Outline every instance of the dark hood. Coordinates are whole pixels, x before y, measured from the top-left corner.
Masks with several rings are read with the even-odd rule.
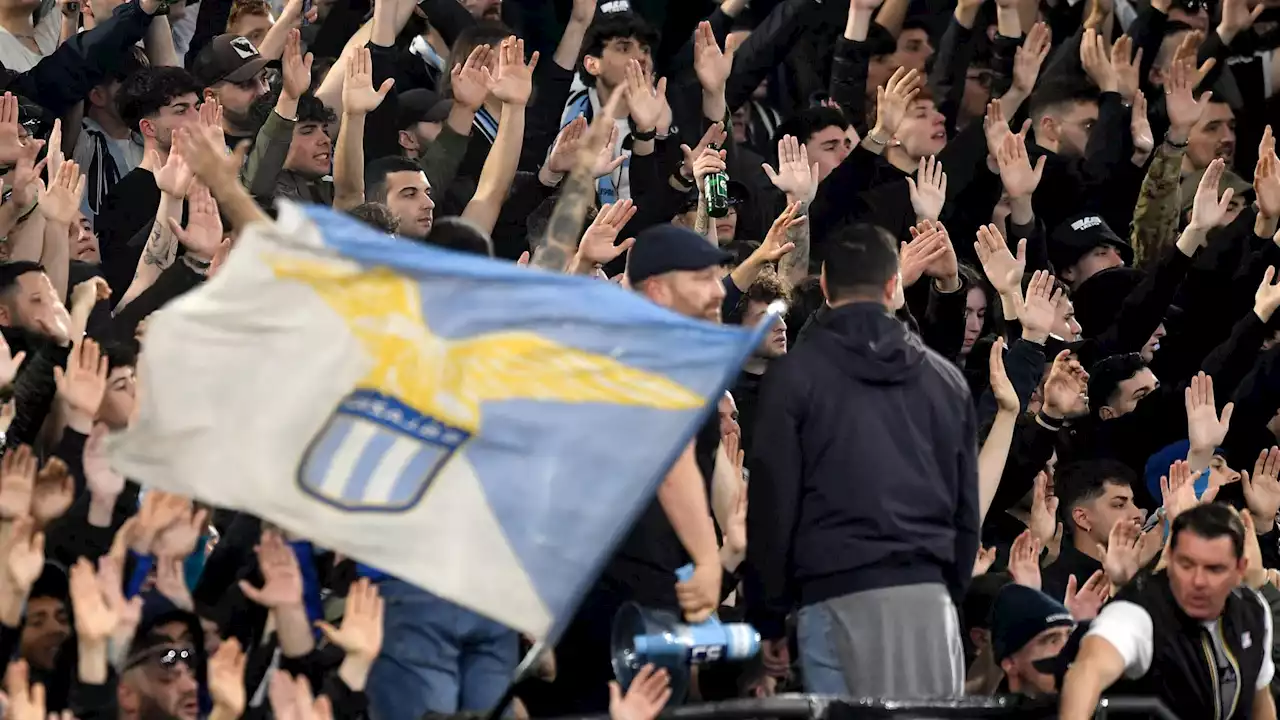
[[[858,302],[828,310],[816,321],[809,334],[809,341],[826,345],[830,352],[829,356],[844,373],[864,383],[881,384],[900,384],[916,376],[920,371],[925,360],[925,349],[921,340],[910,332],[903,322],[892,315],[879,303]]]

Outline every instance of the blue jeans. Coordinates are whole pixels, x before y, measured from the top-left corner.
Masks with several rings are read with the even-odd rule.
[[[848,695],[848,688],[834,639],[841,630],[836,626],[830,609],[822,602],[802,607],[798,615],[797,638],[805,691],[812,694],[829,695]]]
[[[373,720],[400,720],[418,718],[428,712],[450,714],[469,711],[488,711],[497,704],[513,679],[519,659],[519,638],[515,631],[402,581],[387,578],[378,584],[385,602],[384,641],[381,653],[373,666],[366,688]]]

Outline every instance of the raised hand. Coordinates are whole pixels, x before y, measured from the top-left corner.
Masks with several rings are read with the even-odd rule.
[[[1005,345],[1003,338],[998,337],[992,344],[990,352],[989,368],[990,386],[997,404],[998,411],[1008,413],[1017,413],[1020,408],[1020,402],[1016,392],[1006,372],[1003,356]]]
[[[1135,522],[1117,521],[1111,529],[1103,563],[1103,570],[1115,585],[1122,586],[1131,580],[1141,568],[1140,557],[1140,541],[1142,536],[1141,525]]]
[[[353,114],[367,114],[378,108],[394,85],[394,79],[388,77],[379,88],[373,88],[373,64],[369,48],[358,48],[351,56],[347,65],[342,92],[343,112]]]
[[[632,200],[626,199],[614,204],[606,204],[600,209],[591,225],[587,228],[579,245],[578,255],[582,261],[592,265],[604,265],[615,259],[634,245],[636,239],[630,238],[620,243],[616,243],[618,235],[635,214],[637,210]]]
[[[1073,619],[1079,622],[1089,621],[1097,616],[1103,604],[1108,600],[1110,593],[1110,581],[1103,570],[1097,570],[1077,591],[1077,581],[1074,575],[1069,576],[1066,593],[1063,603],[1071,614]]]
[[[1253,8],[1248,0],[1223,0],[1221,7],[1221,18],[1217,31],[1224,44],[1229,44],[1241,32],[1251,27],[1260,16],[1267,6],[1267,3],[1259,2]]]
[[[1051,49],[1051,33],[1045,23],[1037,22],[1028,32],[1023,42],[1015,54],[1012,89],[1024,97],[1029,97],[1035,86],[1041,68]]]
[[[4,572],[11,583],[14,594],[25,598],[33,585],[43,571],[45,560],[45,535],[37,530],[34,519],[28,516],[23,516],[14,521],[8,538],[3,547]]]
[[[925,268],[925,273],[939,282],[939,287],[945,291],[955,291],[955,287],[944,287],[947,283],[958,284],[958,260],[946,229],[942,224],[934,221],[925,220],[910,228],[913,238],[934,236],[940,239],[943,251]]]
[[[1080,56],[1081,64],[1092,81],[1103,92],[1116,92],[1119,88],[1119,82],[1116,71],[1107,52],[1105,39],[1095,30],[1091,28],[1084,31],[1080,46]]]
[[[171,217],[167,218],[170,229],[193,256],[209,262],[222,246],[223,234],[224,230],[216,201],[206,186],[196,183],[191,190],[188,205],[188,224],[184,229],[178,219]]]
[[[1193,93],[1201,77],[1194,64],[1194,57],[1179,58],[1175,57],[1170,67],[1169,76],[1165,82],[1166,110],[1171,126],[1170,133],[1176,137],[1185,139],[1206,108],[1212,96],[1212,91],[1206,91],[1197,102]]]
[[[19,102],[17,97],[11,93],[5,92],[0,98],[0,166],[15,166],[24,153],[24,147],[19,135]]]
[[[483,104],[487,97],[492,79],[488,70],[488,63],[493,50],[490,45],[485,44],[474,48],[464,63],[456,63],[451,71],[450,86],[454,100],[464,108],[475,113]]]
[[[1280,160],[1275,151],[1275,141],[1270,124],[1265,129],[1259,148],[1259,155],[1254,174],[1254,186],[1259,212],[1263,216],[1274,219],[1280,217]]]
[[[51,180],[41,200],[39,207],[41,213],[49,223],[61,226],[69,226],[79,210],[85,186],[85,178],[80,172],[79,165],[72,160],[60,164],[57,173]]]
[[[705,179],[710,175],[725,172],[727,168],[727,151],[708,148],[694,162],[693,166],[694,180],[700,192],[704,186]]]
[[[350,586],[345,602],[345,608],[340,629],[322,621],[316,624],[330,642],[344,650],[349,658],[370,666],[378,656],[383,642],[384,602],[377,587],[366,578],[360,578]]]
[[[1264,277],[1255,294],[1254,312],[1263,323],[1267,323],[1280,305],[1280,285],[1273,284],[1277,270],[1273,267],[1268,267],[1264,273]]]
[[[1182,460],[1178,460],[1171,465],[1167,476],[1162,476],[1160,481],[1165,515],[1168,522],[1172,523],[1179,514],[1199,504],[1200,500],[1196,495],[1194,484],[1194,480],[1200,473],[1192,473],[1189,464]]]
[[[1052,541],[1057,529],[1057,513],[1059,505],[1059,499],[1048,490],[1048,475],[1041,471],[1034,479],[1033,496],[1030,519],[1028,526],[1035,538],[1043,545],[1049,545]]]
[[[7,696],[6,720],[46,720],[46,693],[44,685],[40,683],[31,684],[29,666],[26,660],[18,659],[10,662],[5,672],[5,688]]]
[[[1053,363],[1043,391],[1043,410],[1048,416],[1057,418],[1076,417],[1083,415],[1088,411],[1087,389],[1089,376],[1075,356],[1068,350],[1063,350],[1058,354]]]
[[[20,149],[15,165],[10,177],[10,185],[12,189],[12,200],[17,203],[19,207],[25,209],[30,207],[36,202],[42,183],[40,179],[41,174],[48,162],[48,157],[37,162],[36,159],[44,145],[43,141],[29,139]]]
[[[300,30],[292,29],[286,39],[281,60],[283,80],[281,94],[294,99],[299,98],[311,88],[312,74],[313,55],[309,52],[304,55],[302,51]],[[346,86],[343,90],[344,110],[346,106]],[[368,48],[359,48],[366,52]]]
[[[207,126],[203,124],[193,127],[174,130],[175,145],[193,173],[206,187],[222,187],[239,182],[238,176],[248,149],[248,142],[241,142],[231,155],[226,152],[225,136],[220,126]]]
[[[88,337],[73,345],[65,370],[55,366],[53,372],[58,397],[68,412],[76,414],[92,422],[98,411],[106,390],[109,361],[96,342]]]
[[[1041,550],[1040,543],[1035,539],[1030,530],[1026,530],[1020,534],[1011,547],[1008,565],[1008,569],[1015,583],[1037,590],[1041,590],[1041,579],[1039,558]]]
[[[106,438],[109,432],[107,425],[96,422],[84,446],[83,465],[87,489],[96,499],[116,498],[123,492],[125,485],[125,477],[113,469],[106,451]]]
[[[788,205],[773,223],[764,240],[757,251],[762,259],[768,262],[776,262],[795,248],[795,244],[787,240],[789,231],[807,221],[807,216],[801,215],[801,203],[797,202]]]
[[[637,131],[648,132],[656,130],[665,113],[670,111],[666,95],[667,83],[665,78],[658,79],[656,88],[650,84],[646,73],[638,60],[632,59],[627,64],[625,71],[626,100],[630,116]]]
[[[1110,63],[1114,70],[1117,80],[1117,91],[1126,102],[1134,102],[1139,91],[1139,71],[1141,64],[1143,49],[1138,47],[1136,55],[1133,51],[1133,41],[1128,35],[1122,35],[1112,46],[1110,54]]]
[[[997,553],[995,547],[989,547],[985,548],[980,546],[975,561],[971,574],[972,577],[978,577],[989,571],[996,559]]]
[[[1007,132],[995,152],[995,155],[1003,186],[1011,199],[1030,197],[1037,188],[1042,179],[1047,157],[1043,155],[1038,159],[1034,168],[1032,167],[1024,140],[1021,135]]]
[[[723,52],[716,39],[710,23],[702,20],[694,31],[694,67],[696,75],[705,92],[723,92],[732,69],[733,58],[737,48],[736,40],[737,36],[731,36]]]
[[[300,674],[295,678],[282,670],[275,670],[268,688],[268,698],[274,717],[283,720],[333,720],[332,703],[326,695],[322,695],[317,698],[313,696],[310,684],[305,674]]]
[[[877,121],[869,136],[878,140],[886,141],[897,132],[911,104],[919,93],[923,84],[923,76],[916,70],[899,67],[890,78],[886,85],[877,89]]]
[[[140,555],[155,554],[154,549],[158,536],[171,526],[184,520],[190,509],[190,501],[180,496],[159,491],[150,491],[144,497],[138,512],[134,517],[135,523],[129,534],[130,548]]]
[[[916,179],[909,177],[907,179],[911,203],[918,220],[938,221],[946,197],[947,177],[940,162],[933,156],[920,159]]]
[[[26,357],[26,353],[21,351],[13,355],[8,345],[1,336],[0,339],[0,387],[6,386],[12,383],[18,371]]]
[[[1019,240],[1016,257],[1009,249],[1005,240],[995,224],[979,227],[974,248],[987,278],[997,292],[1002,295],[1016,292],[1021,295],[1021,281],[1026,267],[1026,239]]]
[[[157,185],[160,190],[176,199],[184,199],[195,177],[194,172],[187,163],[181,150],[173,148],[161,166],[158,153],[152,151],[152,162],[161,168],[154,175]]]
[[[184,567],[186,556],[166,556],[155,559],[155,589],[175,606],[188,612],[194,612],[194,599],[186,583]]]
[[[1152,152],[1155,146],[1154,137],[1148,114],[1148,104],[1144,94],[1139,90],[1134,97],[1131,110],[1130,129],[1135,152],[1145,156]]]
[[[609,712],[611,720],[655,720],[669,701],[672,693],[669,675],[665,669],[656,670],[652,664],[646,664],[637,674],[624,695],[619,684],[615,681],[610,681],[610,705]]]
[[[302,601],[303,587],[301,573],[296,556],[277,531],[265,530],[262,534],[261,541],[255,549],[257,554],[264,583],[262,588],[256,588],[246,581],[240,581],[239,586],[247,598],[261,606],[269,608],[276,608],[299,605]]]
[[[1258,537],[1258,528],[1249,510],[1241,510],[1239,515],[1245,530],[1244,537],[1245,542],[1244,555],[1246,566],[1244,577],[1244,583],[1256,591],[1266,584],[1268,576],[1267,569],[1264,564]]]
[[[227,717],[239,717],[244,711],[247,700],[244,684],[245,680],[246,656],[236,638],[232,637],[222,642],[215,653],[208,658],[207,668],[208,690],[216,708],[222,709]]]
[[[497,73],[490,85],[490,92],[498,99],[508,104],[526,106],[532,94],[532,76],[539,59],[539,54],[536,50],[526,64],[524,40],[511,36],[504,40],[499,49]]]
[[[1234,194],[1234,189],[1228,187],[1219,198],[1218,191],[1221,179],[1225,171],[1225,162],[1221,157],[1212,161],[1201,178],[1194,197],[1192,213],[1189,227],[1204,232],[1226,224],[1231,200]]]
[[[51,457],[37,475],[33,486],[31,508],[31,515],[39,527],[45,527],[53,520],[61,516],[70,508],[75,496],[75,484],[66,464],[58,457]]]
[[[10,448],[0,460],[0,519],[10,520],[29,515],[37,467],[37,462],[29,446],[21,445],[16,448]]]
[[[1249,509],[1266,530],[1275,526],[1277,516],[1280,512],[1280,456],[1280,447],[1273,446],[1268,450],[1263,450],[1256,461],[1252,474],[1247,471],[1241,473],[1242,489]]]
[[[711,125],[704,134],[697,146],[692,150],[686,145],[680,145],[684,160],[679,172],[687,182],[695,182],[693,169],[697,159],[701,157],[707,149],[713,146],[722,147],[727,139],[727,135],[723,122],[716,122]]]
[[[762,164],[762,168],[774,186],[787,195],[788,202],[812,202],[817,192],[819,173],[818,164],[809,162],[806,146],[790,135],[784,135],[778,142],[779,168],[775,171],[768,163]]]
[[[101,301],[109,299],[111,295],[111,290],[105,279],[100,276],[94,276],[81,282],[71,289],[71,307],[89,309]]]
[[[173,502],[179,507],[174,520],[159,531],[153,544],[152,553],[159,558],[179,558],[184,559],[194,551],[199,540],[205,532],[208,511],[204,509],[196,509],[190,501],[175,495]]]
[[[1183,393],[1187,417],[1190,445],[1193,450],[1211,453],[1222,443],[1228,431],[1234,404],[1229,402],[1223,407],[1220,419],[1215,404],[1212,378],[1201,372],[1192,378],[1190,383]]]
[[[77,634],[81,643],[94,644],[105,642],[117,628],[118,614],[107,603],[97,579],[97,574],[93,565],[85,558],[81,557],[70,570],[70,595]]]
[[[948,245],[938,233],[932,233],[919,235],[915,233],[913,228],[913,237],[911,241],[902,243],[900,249],[900,272],[904,287],[911,287],[926,271],[930,267],[948,252]]]

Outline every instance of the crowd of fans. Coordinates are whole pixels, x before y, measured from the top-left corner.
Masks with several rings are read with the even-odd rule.
[[[0,654],[5,660],[6,718],[412,718],[507,710],[536,716],[593,713],[648,720],[669,704],[807,691],[903,698],[1062,694],[1064,717],[1087,717],[1106,688],[1160,697],[1194,717],[1275,717],[1272,615],[1280,606],[1280,328],[1270,323],[1280,303],[1280,162],[1271,128],[1280,115],[1280,6],[1270,0],[758,0],[285,0],[0,0],[0,257],[0,382],[8,399],[0,415]],[[279,198],[331,206],[405,241],[611,281],[690,318],[754,326],[779,299],[789,303],[587,595],[563,634],[505,696],[530,638],[253,517],[140,487],[111,469],[106,438],[131,422],[148,315],[215,275],[245,227],[271,222]],[[685,697],[672,698],[666,673],[646,668],[627,690],[611,683],[610,625],[625,603],[752,622],[765,640],[759,659],[699,667]],[[1205,621],[1204,652],[1179,666],[1204,669],[1202,694],[1151,670],[1177,654],[1165,636],[1178,618]],[[708,189],[725,190],[728,212],[714,216]],[[693,560],[695,577],[677,585],[673,570]]]

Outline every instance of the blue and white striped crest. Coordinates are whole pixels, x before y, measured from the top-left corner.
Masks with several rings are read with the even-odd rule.
[[[395,399],[370,390],[357,390],[346,398],[309,448],[299,468],[299,484],[303,491],[330,505],[349,511],[404,512],[419,502],[432,480],[455,453],[470,437],[470,433],[424,415]]]

